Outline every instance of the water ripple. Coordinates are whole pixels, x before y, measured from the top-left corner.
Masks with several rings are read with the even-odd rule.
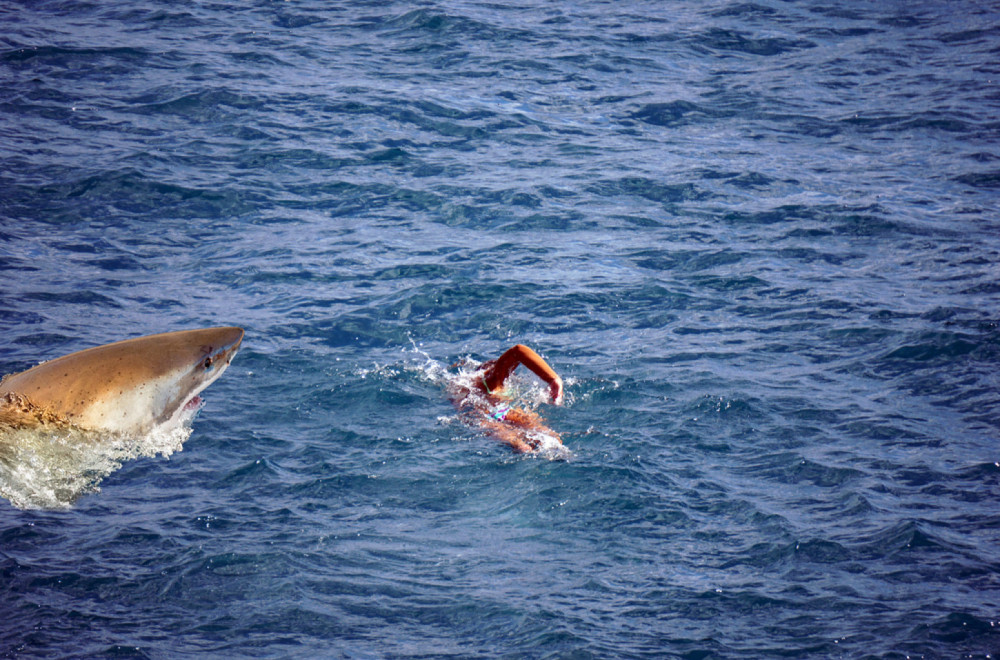
[[[0,38],[0,314],[3,372],[125,336],[235,322],[247,328],[244,350],[183,443],[170,457],[121,457],[68,509],[0,510],[2,650],[15,655],[582,655],[638,657],[983,656],[997,648],[997,378],[997,128],[995,8],[750,2],[602,4],[364,3],[331,7],[315,2],[175,6],[154,0],[126,6],[45,2],[0,9],[7,31]],[[538,406],[572,451],[565,461],[515,456],[461,422],[445,391],[447,365],[466,358],[485,361],[519,340],[538,348],[567,381],[566,406]]]

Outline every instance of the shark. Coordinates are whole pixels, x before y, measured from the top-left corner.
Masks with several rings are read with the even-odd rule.
[[[0,423],[9,427],[68,426],[91,431],[139,436],[159,426],[176,424],[202,404],[199,394],[222,375],[239,349],[244,335],[243,329],[236,327],[217,327],[165,333],[133,338],[87,349],[47,361],[25,371],[5,376],[0,383]]]

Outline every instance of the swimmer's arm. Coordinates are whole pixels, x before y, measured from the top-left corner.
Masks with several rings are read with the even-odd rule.
[[[500,387],[513,372],[519,364],[524,365],[549,385],[551,400],[557,405],[562,404],[563,394],[563,384],[561,379],[551,367],[532,349],[522,344],[517,344],[508,350],[496,360],[492,367],[484,377],[484,383],[489,390],[494,390]]]
[[[554,405],[561,406],[563,402],[563,396],[564,390],[562,380],[557,374],[554,382],[550,384],[550,395]]]

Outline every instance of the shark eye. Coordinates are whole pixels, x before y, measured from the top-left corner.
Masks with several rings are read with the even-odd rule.
[[[211,357],[206,357],[202,364],[203,368],[207,370],[211,368],[213,364],[213,361]]]

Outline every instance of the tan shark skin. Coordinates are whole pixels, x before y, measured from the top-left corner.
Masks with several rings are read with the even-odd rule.
[[[130,339],[84,350],[48,361],[26,371],[7,376],[0,383],[0,405],[33,412],[20,418],[59,420],[83,429],[131,434],[145,433],[155,426],[173,419],[195,396],[219,377],[229,364],[240,346],[245,331],[235,326],[166,333]]]

